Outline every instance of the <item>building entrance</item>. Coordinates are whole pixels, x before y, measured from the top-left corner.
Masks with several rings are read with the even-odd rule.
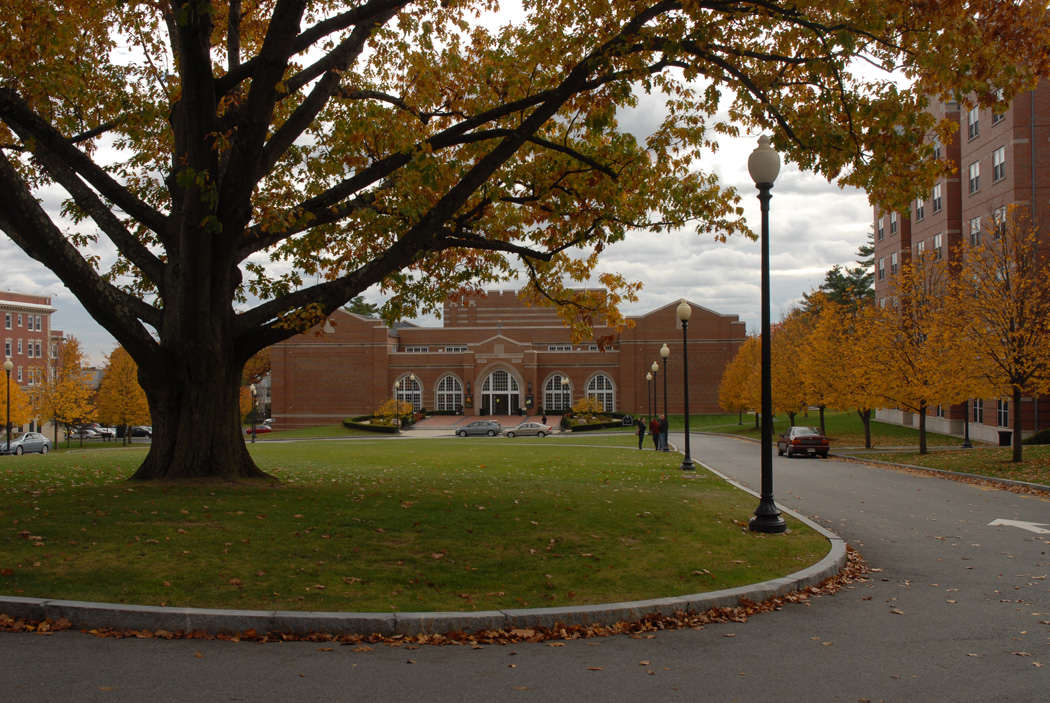
[[[484,380],[481,390],[481,413],[487,415],[516,415],[520,413],[521,403],[519,386],[516,379],[505,370],[497,369]]]

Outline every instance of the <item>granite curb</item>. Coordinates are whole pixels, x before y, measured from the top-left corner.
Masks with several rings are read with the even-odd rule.
[[[762,602],[816,585],[840,572],[846,562],[846,544],[841,538],[803,516],[781,507],[782,511],[793,516],[825,536],[831,545],[828,554],[817,564],[784,577],[746,586],[693,595],[599,605],[475,612],[356,613],[336,612],[262,611],[160,607],[4,596],[0,596],[0,612],[13,618],[37,621],[67,619],[73,629],[161,630],[172,632],[201,632],[211,635],[243,633],[252,630],[261,633],[352,635],[410,636],[422,633],[439,634],[534,627],[579,626],[609,626],[659,615],[669,616],[679,612],[698,613],[717,608],[735,607],[743,602]],[[716,472],[712,472],[749,493],[758,494]]]

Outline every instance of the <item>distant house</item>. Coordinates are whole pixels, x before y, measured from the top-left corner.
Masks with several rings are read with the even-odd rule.
[[[554,309],[525,306],[514,291],[496,291],[458,303],[445,302],[441,327],[425,327],[403,322],[390,327],[380,320],[343,311],[336,312],[325,330],[314,329],[271,348],[272,380],[272,417],[281,428],[334,424],[347,417],[371,413],[394,395],[418,408],[475,415],[558,414],[583,397],[595,397],[609,410],[648,414],[651,406],[650,394],[655,386],[657,413],[664,411],[664,365],[658,350],[668,344],[667,408],[670,413],[683,413],[682,330],[676,315],[678,300],[643,315],[628,318],[635,324],[617,333],[609,328],[594,330],[597,336],[612,335],[613,343],[601,351],[595,342],[574,343]],[[745,324],[735,315],[723,315],[690,303],[693,310],[688,329],[690,412],[719,412],[718,386],[724,369],[745,339]],[[654,361],[660,362],[654,385],[645,380]]]

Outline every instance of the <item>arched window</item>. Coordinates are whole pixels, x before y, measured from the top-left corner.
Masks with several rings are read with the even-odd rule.
[[[436,409],[439,411],[458,411],[463,405],[463,387],[459,380],[454,376],[449,375],[442,378],[438,383],[436,389]]]
[[[400,379],[396,386],[397,390],[397,398],[398,402],[411,403],[414,412],[420,410],[422,406],[422,388],[414,374]]]
[[[571,383],[563,383],[563,379],[568,382],[568,379],[560,374],[556,374],[549,378],[544,387],[544,392],[543,407],[546,412],[557,411],[563,411],[571,409],[572,403],[572,388]]]
[[[587,385],[586,394],[588,398],[595,397],[601,402],[604,412],[610,412],[615,410],[615,389],[612,380],[604,374],[596,374]]]

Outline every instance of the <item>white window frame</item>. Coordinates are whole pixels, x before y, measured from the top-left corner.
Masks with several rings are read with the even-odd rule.
[[[884,221],[884,217],[879,217],[877,223],[877,239],[881,242],[884,238],[885,228]]]
[[[980,424],[984,424],[984,408],[983,399],[979,398],[973,398],[972,403],[971,422]]]
[[[544,385],[543,404],[543,409],[547,412],[569,410],[572,406],[572,386],[571,382],[563,385],[561,380],[568,377],[559,373],[551,376]]]
[[[1007,211],[1005,206],[994,209],[993,214],[993,238],[996,242],[1003,237],[1005,233]]]
[[[881,257],[878,261],[878,280],[885,280],[885,258]]]
[[[915,202],[915,217],[916,221],[922,221],[924,218],[924,212],[925,200],[921,198],[917,198]]]
[[[890,215],[890,234],[891,236],[897,233],[897,213],[893,211]]]
[[[891,275],[896,275],[898,272],[898,252],[891,252],[891,262],[890,271]]]
[[[993,166],[993,182],[997,182],[1005,178],[1005,165],[1006,161],[1005,156],[1005,146],[997,148],[993,152],[992,158]]]
[[[571,344],[567,345],[559,345],[551,344],[553,345],[548,345],[547,350],[549,352],[570,352],[574,349]]]
[[[436,397],[435,398],[436,409],[439,411],[456,411],[463,407],[464,401],[464,394],[463,385],[456,376],[450,374],[441,378],[435,388]]]
[[[968,168],[968,172],[969,194],[974,194],[980,191],[980,162],[977,161],[970,164]]]
[[[980,135],[979,119],[979,107],[975,107],[970,109],[967,116],[968,130],[968,138],[973,139]]]
[[[601,403],[604,412],[611,412],[615,411],[615,386],[611,377],[604,373],[596,373],[588,382],[585,393],[587,398],[597,398]]]
[[[406,346],[405,353],[429,353],[429,347],[427,346],[414,345],[412,346]]]
[[[457,346],[449,345],[444,348],[445,353],[462,353],[467,351],[467,346]]]
[[[933,240],[933,244],[935,260],[941,260],[943,256],[942,245],[942,233],[934,234]]]
[[[933,188],[931,200],[933,212],[936,213],[942,209],[942,203],[941,184],[936,184]]]
[[[998,427],[1009,427],[1009,400],[1000,398],[996,400],[996,421]]]
[[[969,225],[969,240],[971,246],[978,246],[980,243],[981,227],[981,219],[979,216],[971,219]]]

